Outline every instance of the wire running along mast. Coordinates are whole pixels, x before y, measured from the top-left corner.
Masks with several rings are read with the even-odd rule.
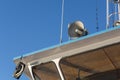
[[[98,18],[98,0],[96,0],[96,31],[98,32],[99,31],[99,27]]]

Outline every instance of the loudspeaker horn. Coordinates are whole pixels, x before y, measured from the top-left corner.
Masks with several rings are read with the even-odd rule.
[[[71,39],[80,38],[78,37],[84,36],[88,34],[88,32],[85,28],[83,23],[81,21],[77,21],[75,22],[74,22],[68,25],[68,33]]]

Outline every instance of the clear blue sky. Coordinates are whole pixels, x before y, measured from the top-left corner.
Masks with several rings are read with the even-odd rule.
[[[62,0],[0,0],[0,66],[1,64],[0,73],[0,80],[15,80],[12,76],[15,66],[14,61],[13,63],[13,58],[31,52],[55,45],[59,44],[60,27],[61,15],[61,4]],[[64,18],[63,33],[63,42],[64,42],[68,41],[67,28],[68,23],[70,23],[74,21],[79,20],[83,21],[90,34],[95,33],[96,31],[96,0],[65,0]],[[98,14],[100,31],[104,29],[105,29],[105,0],[98,0],[98,7],[99,7],[98,11],[99,13]],[[28,80],[26,77],[22,76],[20,80]]]

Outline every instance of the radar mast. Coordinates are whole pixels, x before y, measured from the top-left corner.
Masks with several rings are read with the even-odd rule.
[[[119,26],[120,24],[120,0],[106,0],[106,29],[107,29],[112,25],[114,27]],[[112,23],[111,18],[113,18],[113,22]],[[110,9],[114,8],[113,9],[113,10]]]

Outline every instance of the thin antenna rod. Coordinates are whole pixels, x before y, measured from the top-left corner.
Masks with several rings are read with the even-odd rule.
[[[63,31],[63,24],[64,12],[64,0],[62,0],[62,7],[61,20],[61,25],[60,38],[60,45],[62,43]]]
[[[109,27],[109,0],[106,0],[106,29],[110,28]]]
[[[120,21],[120,3],[118,3],[118,17]]]

